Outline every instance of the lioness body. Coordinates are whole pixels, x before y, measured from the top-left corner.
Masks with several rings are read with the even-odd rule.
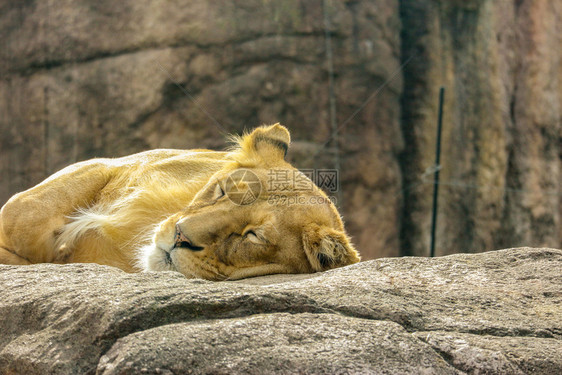
[[[9,248],[21,249],[18,253],[23,262],[38,263],[46,262],[65,263],[77,263],[92,262],[116,266],[127,271],[138,270],[135,253],[130,250],[140,242],[150,240],[155,224],[187,207],[195,195],[227,161],[227,153],[208,151],[153,150],[118,159],[96,159],[76,164],[65,169],[41,184],[15,196],[2,211],[2,215],[17,216],[11,225],[2,220],[5,235],[1,240]],[[14,235],[15,226],[24,221],[30,230],[21,236]],[[73,251],[66,251],[68,244],[62,248],[55,246],[59,242],[63,246],[66,241],[74,242]],[[20,211],[14,215],[10,211],[11,204]],[[57,181],[57,191],[53,190],[52,181]],[[34,205],[28,211],[26,205]],[[53,207],[58,209],[53,216]]]
[[[129,272],[145,270],[176,270],[190,277],[213,279],[239,278],[271,273],[310,272],[356,262],[359,258],[345,235],[339,216],[329,201],[321,205],[297,207],[278,207],[267,201],[268,192],[260,192],[260,197],[254,202],[240,204],[224,196],[225,183],[238,189],[248,189],[247,181],[240,180],[233,182],[230,176],[233,172],[246,169],[265,186],[268,170],[295,170],[283,160],[283,144],[289,144],[288,132],[280,125],[260,128],[240,140],[240,147],[230,153],[205,150],[153,150],[117,159],[95,159],[70,166],[30,189],[11,198],[0,213],[0,263],[14,264],[94,262],[118,267]],[[320,238],[315,240],[320,252],[313,256],[305,249],[307,240],[329,229],[334,231],[322,246]],[[294,194],[324,196],[316,187],[313,192],[284,192]],[[308,238],[303,230],[309,224]]]

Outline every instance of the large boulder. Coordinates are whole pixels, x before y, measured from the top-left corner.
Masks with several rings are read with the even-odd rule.
[[[163,374],[186,373],[397,373],[460,374],[464,373],[541,374],[562,373],[562,250],[521,248],[470,255],[454,255],[437,258],[399,258],[370,261],[323,273],[307,275],[276,275],[231,282],[214,282],[187,279],[174,272],[127,274],[117,269],[93,264],[14,266],[0,266],[0,373],[33,374],[123,374],[142,373]]]

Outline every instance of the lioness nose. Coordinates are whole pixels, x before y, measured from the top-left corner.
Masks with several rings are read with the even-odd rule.
[[[193,244],[190,240],[182,231],[179,224],[176,224],[176,231],[174,248],[186,248],[193,251],[199,251],[204,249],[203,247],[197,246]]]
[[[191,244],[202,246],[210,246],[223,238],[227,234],[235,232],[240,221],[241,213],[228,207],[228,209],[219,209],[206,212],[202,212],[194,214],[181,218],[177,223],[185,236]],[[242,214],[246,213],[243,210]]]

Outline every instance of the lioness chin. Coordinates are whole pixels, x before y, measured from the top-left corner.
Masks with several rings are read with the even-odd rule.
[[[284,160],[290,141],[289,130],[278,124],[261,127],[237,139],[237,147],[229,152],[202,150],[154,150],[116,159],[94,159],[69,166],[32,188],[13,196],[0,210],[0,263],[20,265],[38,263],[96,263],[119,267],[128,272],[147,270],[169,270],[181,272],[187,277],[214,280],[237,279],[268,274],[289,273],[309,273],[352,264],[361,260],[345,232],[338,212],[328,197],[309,180]],[[272,187],[272,176],[285,176],[292,183]]]

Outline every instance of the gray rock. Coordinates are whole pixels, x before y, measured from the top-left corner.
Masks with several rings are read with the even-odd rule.
[[[442,331],[432,331],[430,332],[417,332],[413,335],[429,344],[450,363],[459,369],[468,373],[515,374],[559,373],[562,365],[562,346],[560,342],[560,337],[554,338],[520,337],[480,335]]]
[[[421,372],[429,374],[452,374],[457,373],[435,351],[410,334],[401,326],[392,322],[360,319],[327,313],[323,314],[305,314],[273,313],[219,321],[174,324],[135,333],[117,341],[108,353],[101,358],[97,370],[101,374],[143,373],[142,368],[156,372],[152,366],[157,362],[158,368],[177,373],[253,373],[268,374],[319,373],[323,374],[389,372],[408,373]]]
[[[562,373],[562,250],[521,248],[471,255],[454,255],[438,258],[391,258],[365,262],[324,273],[305,275],[275,275],[232,282],[214,282],[186,279],[174,272],[128,274],[114,268],[91,264],[15,266],[0,266],[0,373],[42,374],[217,373],[425,373],[429,374],[488,373],[528,373],[549,374]]]

